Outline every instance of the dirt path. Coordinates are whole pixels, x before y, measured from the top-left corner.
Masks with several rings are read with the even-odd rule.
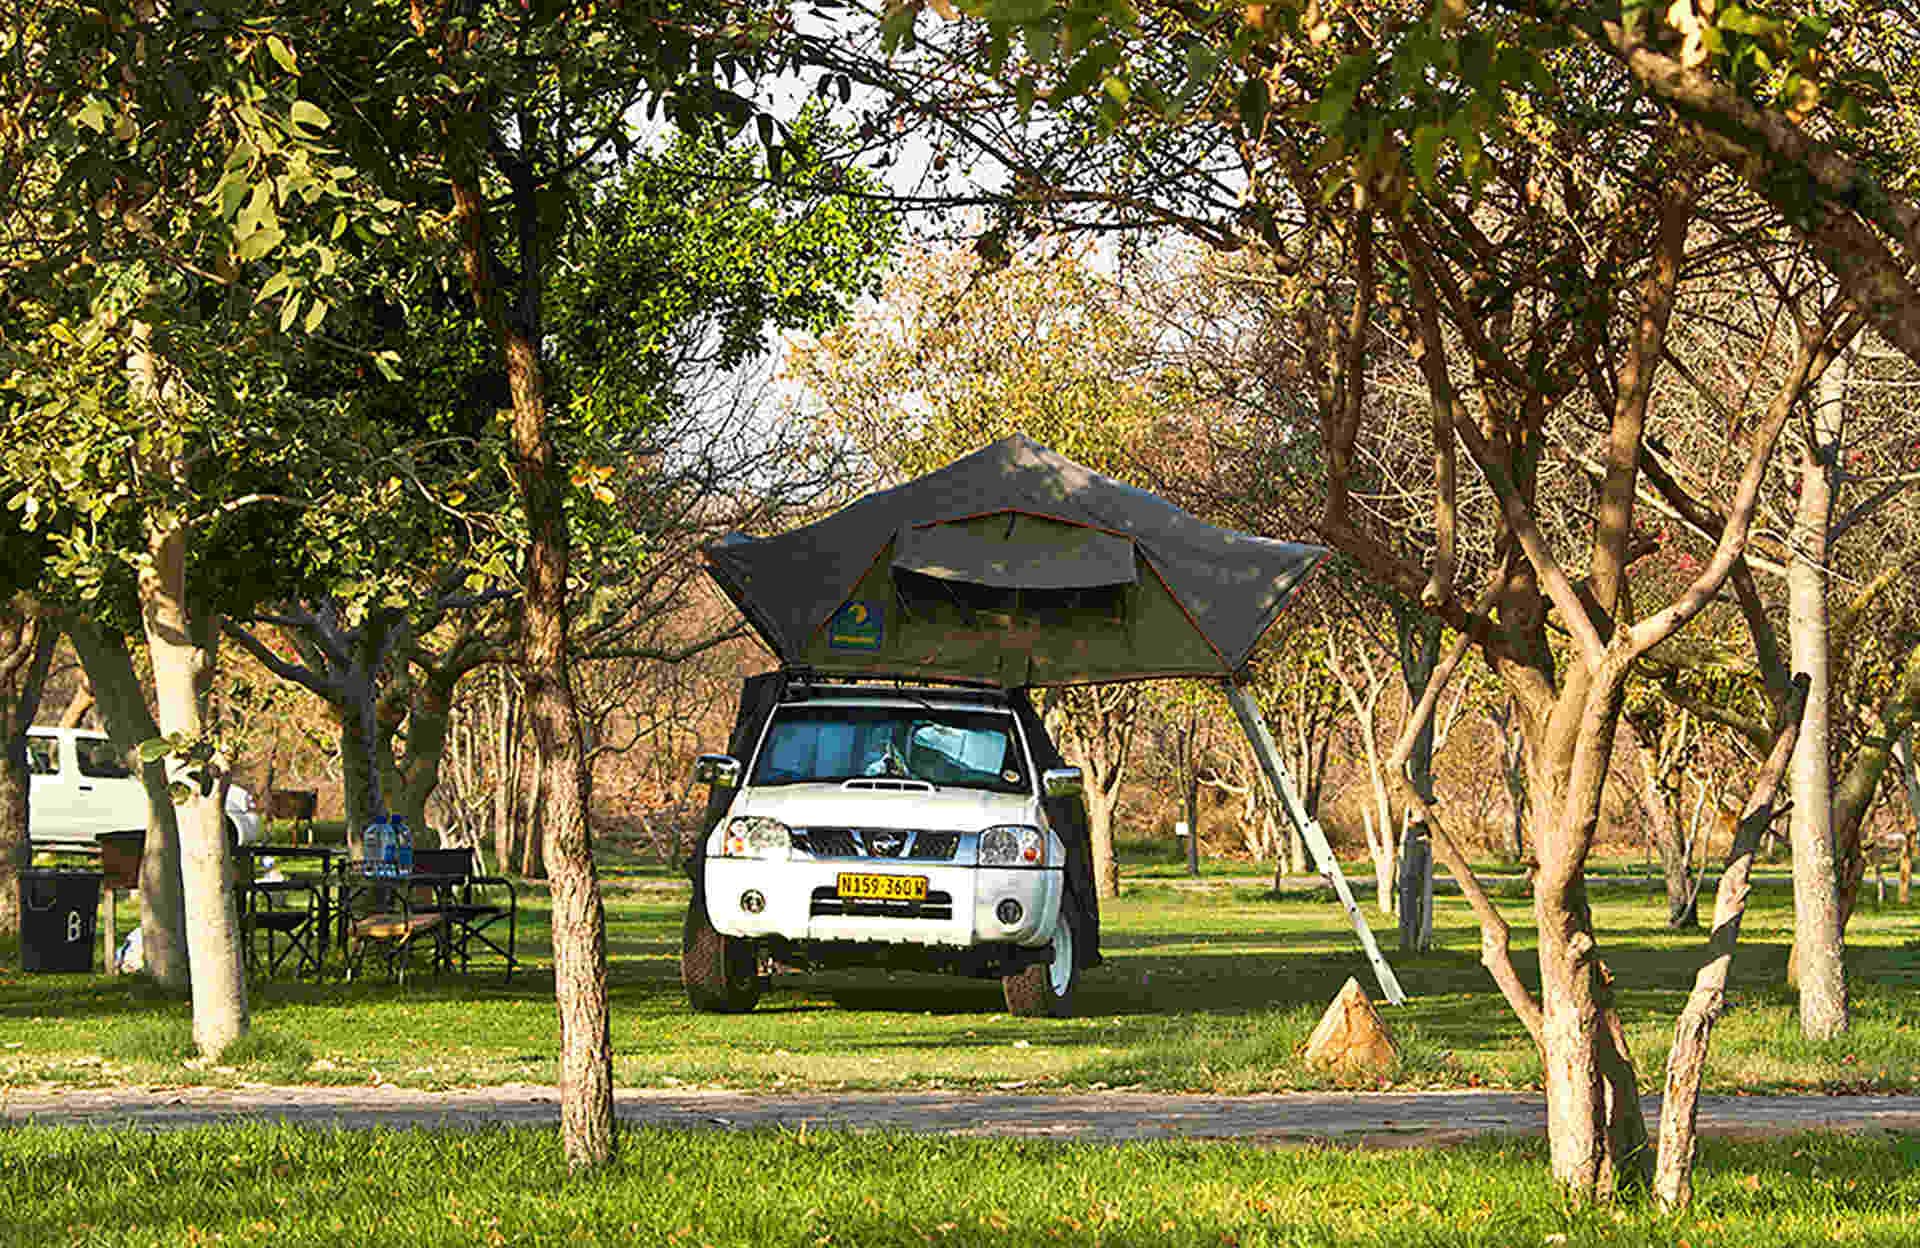
[[[1098,1140],[1218,1138],[1284,1143],[1331,1141],[1368,1146],[1438,1145],[1480,1135],[1527,1135],[1544,1131],[1544,1107],[1538,1095],[1497,1092],[1431,1092],[1228,1096],[1110,1093],[1084,1095],[931,1093],[760,1095],[729,1092],[623,1091],[618,1094],[618,1116],[629,1125],[686,1128],[825,1128]],[[237,1120],[276,1120],[316,1127],[543,1125],[557,1122],[557,1090],[548,1086],[510,1085],[497,1088],[436,1092],[380,1087],[127,1088],[82,1090],[0,1090],[0,1122],[173,1128]],[[1701,1129],[1706,1134],[1760,1136],[1815,1130],[1920,1132],[1920,1095],[1705,1097],[1701,1107]],[[1657,1098],[1648,1098],[1648,1120],[1657,1121]]]

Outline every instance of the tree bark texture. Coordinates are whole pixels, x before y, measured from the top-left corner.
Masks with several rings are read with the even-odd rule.
[[[1677,1021],[1667,1064],[1653,1192],[1664,1208],[1680,1208],[1690,1202],[1698,1098],[1713,1028],[1724,1008],[1726,985],[1750,891],[1751,871],[1762,835],[1774,818],[1776,793],[1793,753],[1805,704],[1805,684],[1797,686],[1767,762],[1756,777],[1717,889],[1709,962],[1697,973],[1694,987]]]
[[[1366,688],[1364,696],[1358,679],[1349,676],[1341,660],[1336,638],[1329,634],[1326,662],[1352,712],[1367,762],[1372,798],[1371,810],[1362,805],[1363,828],[1374,873],[1377,910],[1383,914],[1393,915],[1396,903],[1395,888],[1397,848],[1388,783],[1377,740],[1377,710],[1387,681],[1374,667],[1363,640],[1353,648],[1366,677]]]
[[[1657,735],[1629,719],[1641,781],[1641,805],[1647,817],[1663,872],[1668,908],[1668,927],[1680,930],[1697,927],[1697,899],[1691,873],[1691,842],[1682,832],[1679,813],[1680,755],[1684,750],[1687,728],[1684,715],[1662,720]]]
[[[556,996],[561,1032],[562,1136],[571,1168],[610,1162],[615,1150],[610,1016],[606,972],[605,920],[588,824],[589,780],[579,729],[568,658],[566,584],[570,548],[564,504],[568,478],[556,460],[546,421],[542,380],[533,343],[510,329],[505,346],[514,404],[515,477],[532,533],[526,562],[522,659],[528,709],[546,801],[541,812],[543,856],[551,883]]]
[[[65,628],[86,670],[108,735],[117,747],[128,753],[130,765],[139,768],[146,794],[147,822],[138,889],[144,974],[172,990],[185,990],[190,984],[186,922],[181,871],[181,843],[176,809],[169,794],[166,763],[140,763],[138,745],[161,735],[137,675],[125,635],[83,618],[70,617]]]
[[[247,1031],[249,1023],[242,947],[233,891],[230,857],[218,787],[205,794],[185,763],[176,756],[167,761],[169,782],[185,786],[189,796],[177,805],[181,844],[181,876],[191,974],[194,1041],[201,1055],[215,1059]],[[194,741],[205,733],[204,697],[214,658],[203,631],[194,627],[186,592],[186,529],[182,523],[163,523],[149,531],[147,565],[140,570],[139,591],[143,622],[153,667],[161,733]]]
[[[27,754],[27,732],[37,715],[58,632],[51,619],[25,594],[0,601],[0,849],[0,936],[17,936],[20,924],[18,872],[30,863],[30,772]]]
[[[1856,906],[1867,863],[1865,830],[1868,814],[1902,739],[1910,745],[1913,726],[1920,713],[1920,644],[1910,651],[1836,788],[1832,802],[1836,857],[1840,879],[1839,920],[1842,936]]]
[[[1436,733],[1436,714],[1429,712],[1417,723],[1405,766],[1409,784],[1423,797],[1425,805],[1405,808],[1398,885],[1399,940],[1402,952],[1425,952],[1432,946],[1433,855],[1423,810],[1436,799],[1433,769]],[[1404,607],[1395,612],[1399,665],[1410,718],[1419,704],[1441,658],[1443,626],[1437,618]]]
[[[513,480],[528,524],[520,661],[546,803],[542,813],[544,858],[551,883],[556,1005],[561,1033],[560,1069],[562,1142],[569,1166],[574,1171],[611,1162],[616,1148],[604,913],[588,825],[589,781],[569,663],[566,588],[571,547],[565,506],[569,475],[556,453],[549,424],[538,340],[539,265],[536,197],[531,187],[515,185],[513,201],[520,229],[521,305],[510,310],[491,269],[485,205],[474,169],[460,167],[456,156],[452,185],[454,211],[470,294],[499,339],[512,400]]]
[[[1812,1040],[1828,1040],[1847,1031],[1848,1015],[1839,906],[1839,883],[1832,822],[1831,693],[1827,598],[1827,560],[1836,467],[1843,425],[1846,369],[1843,356],[1823,376],[1805,440],[1801,440],[1800,493],[1791,535],[1792,556],[1787,573],[1790,651],[1793,669],[1810,677],[1807,704],[1792,764],[1790,828],[1795,902],[1795,948],[1802,1034]]]
[[[416,844],[425,844],[420,838],[431,833],[428,815],[429,802],[438,786],[447,749],[453,709],[453,685],[431,676],[417,684],[408,712],[405,758],[398,770],[400,782],[396,795],[396,808],[415,831]]]
[[[1114,844],[1114,819],[1130,757],[1132,737],[1139,718],[1139,692],[1131,686],[1120,685],[1076,691],[1071,707],[1059,699],[1049,699],[1050,728],[1065,758],[1082,770],[1096,892],[1099,899],[1113,899],[1120,894],[1120,871]]]

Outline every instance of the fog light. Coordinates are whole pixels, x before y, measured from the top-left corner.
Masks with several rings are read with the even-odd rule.
[[[758,914],[763,911],[766,903],[765,897],[759,890],[749,889],[742,893],[739,903],[742,910],[750,914]]]
[[[1009,898],[999,902],[996,908],[996,916],[1002,924],[1010,926],[1018,924],[1024,913],[1022,905],[1016,900]]]

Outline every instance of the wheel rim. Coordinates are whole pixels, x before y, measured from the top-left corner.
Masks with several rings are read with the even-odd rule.
[[[1054,995],[1063,998],[1071,986],[1074,964],[1074,955],[1072,930],[1064,910],[1056,923],[1053,935],[1053,957],[1049,967],[1049,982]]]

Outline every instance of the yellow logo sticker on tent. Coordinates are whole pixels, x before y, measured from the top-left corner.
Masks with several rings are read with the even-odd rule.
[[[884,635],[884,611],[881,604],[864,601],[850,601],[839,609],[830,622],[828,632],[828,645],[833,649],[875,652],[881,648]]]

